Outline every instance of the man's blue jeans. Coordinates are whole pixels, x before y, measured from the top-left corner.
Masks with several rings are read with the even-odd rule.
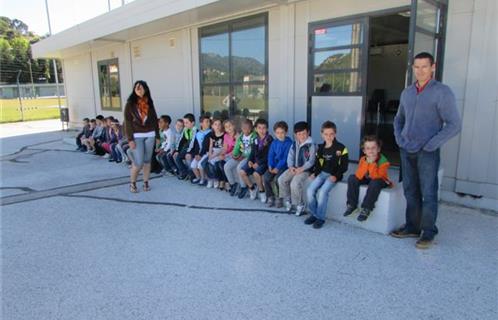
[[[436,222],[438,211],[438,173],[440,161],[440,149],[430,152],[421,150],[415,153],[410,153],[400,148],[401,161],[402,180],[405,198],[407,202],[406,215],[406,223],[405,228],[410,231],[416,232],[423,231],[425,235],[434,236],[438,231],[436,226]]]
[[[326,212],[328,200],[328,196],[330,191],[336,184],[330,180],[330,174],[325,172],[321,172],[309,185],[306,192],[308,207],[312,215],[321,220],[325,220],[327,212]]]

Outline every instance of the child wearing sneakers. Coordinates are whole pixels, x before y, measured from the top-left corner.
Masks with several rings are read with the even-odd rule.
[[[203,166],[203,162],[208,158],[207,152],[209,147],[209,145],[205,143],[210,141],[205,139],[210,135],[211,131],[211,122],[210,117],[206,115],[202,115],[200,118],[200,123],[201,129],[196,133],[195,137],[194,146],[191,153],[193,158],[191,164],[191,169],[195,177],[191,181],[193,184],[206,185],[207,181],[206,173]]]
[[[255,200],[259,191],[259,197],[262,203],[266,203],[267,200],[263,183],[263,176],[266,172],[268,167],[268,154],[273,138],[268,132],[268,122],[264,119],[259,118],[255,123],[257,135],[252,146],[250,155],[249,155],[247,163],[243,166],[239,172],[240,178],[245,186],[240,189],[239,198],[244,198],[248,190],[249,190],[251,200]],[[256,183],[256,187],[251,181],[250,176],[252,175]]]
[[[177,176],[179,180],[184,180],[189,176],[190,172],[190,167],[192,160],[192,156],[191,152],[193,147],[195,134],[196,136],[197,129],[195,126],[195,118],[193,114],[187,113],[183,119],[184,127],[182,131],[181,138],[177,146],[173,156],[178,172]]]
[[[380,153],[381,149],[381,141],[375,136],[370,135],[363,138],[362,145],[364,156],[360,158],[359,164],[355,174],[350,175],[348,180],[347,201],[347,208],[343,216],[348,216],[357,210],[360,185],[368,185],[367,191],[362,203],[360,213],[357,218],[358,221],[365,221],[369,216],[374,207],[380,193],[382,189],[393,185],[388,176],[388,171],[390,164],[388,160],[384,155]]]
[[[224,136],[225,134],[223,130],[221,119],[214,119],[212,125],[212,131],[209,137],[208,163],[207,162],[208,174],[209,180],[207,186],[209,188],[213,187],[218,189],[220,186],[220,181],[222,180],[221,171],[218,162],[222,161],[221,156],[223,150]]]
[[[348,167],[348,151],[346,147],[336,139],[336,125],[330,121],[326,121],[322,124],[321,131],[321,135],[324,142],[318,146],[314,173],[310,177],[312,181],[307,188],[306,192],[308,207],[311,214],[305,221],[305,224],[312,225],[316,229],[321,228],[325,222],[328,197],[330,191],[342,178]]]
[[[230,191],[230,185],[228,181],[227,177],[225,173],[225,164],[232,159],[232,154],[238,135],[235,129],[234,123],[230,120],[225,120],[223,123],[224,132],[225,132],[223,139],[223,149],[219,157],[220,161],[217,164],[219,174],[220,172],[221,179],[220,184],[223,184],[225,190]]]
[[[277,121],[273,128],[276,139],[274,139],[270,147],[268,155],[268,169],[263,178],[264,182],[264,189],[266,194],[268,206],[272,208],[275,204],[278,208],[282,207],[282,201],[276,201],[274,191],[273,192],[274,184],[277,189],[277,196],[278,194],[278,184],[276,182],[280,176],[287,168],[287,159],[290,148],[292,144],[292,140],[287,136],[288,126],[286,122],[282,121]]]
[[[241,126],[243,130],[237,139],[232,152],[232,158],[225,164],[224,169],[228,182],[230,186],[230,195],[235,196],[240,182],[242,188],[243,186],[238,173],[243,165],[246,163],[251,151],[251,147],[254,142],[256,134],[253,130],[253,125],[251,119],[244,119]]]
[[[304,214],[304,208],[303,189],[307,179],[315,163],[316,149],[312,139],[309,135],[309,127],[307,122],[301,121],[294,125],[295,142],[292,145],[288,153],[287,162],[288,169],[284,171],[278,179],[280,201],[284,200],[286,211],[291,212],[295,207],[295,214],[298,216]]]

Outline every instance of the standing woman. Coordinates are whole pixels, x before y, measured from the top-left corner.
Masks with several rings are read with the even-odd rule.
[[[151,168],[151,161],[156,141],[159,141],[158,119],[150,93],[149,87],[145,81],[140,80],[134,83],[133,91],[128,98],[124,113],[125,123],[125,130],[129,144],[132,163],[130,178],[130,190],[133,194],[138,192],[136,182],[138,175],[143,167],[143,191],[150,191],[149,179]]]

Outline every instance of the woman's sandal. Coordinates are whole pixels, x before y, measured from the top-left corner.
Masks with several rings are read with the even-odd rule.
[[[138,193],[138,189],[136,183],[137,182],[131,182],[130,185],[130,192],[133,193]]]
[[[144,181],[143,184],[143,190],[146,192],[150,191],[151,189],[149,185],[149,182],[148,181]]]

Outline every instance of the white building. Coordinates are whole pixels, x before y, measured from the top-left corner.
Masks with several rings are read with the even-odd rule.
[[[82,117],[93,117],[98,114],[111,115],[122,119],[123,107],[135,81],[141,79],[148,81],[158,113],[171,115],[175,119],[190,111],[199,116],[202,112],[231,116],[242,114],[254,118],[265,115],[271,123],[283,119],[292,124],[299,120],[311,121],[313,135],[317,140],[320,123],[328,118],[338,125],[338,138],[348,146],[353,161],[358,159],[361,135],[377,132],[385,142],[384,150],[394,163],[398,162],[397,150],[392,135],[392,120],[397,109],[400,92],[412,78],[409,64],[415,52],[430,51],[437,57],[437,77],[454,90],[463,120],[463,131],[443,148],[442,165],[444,169],[443,199],[494,210],[498,209],[498,161],[497,4],[497,0],[299,0],[137,0],[131,3],[52,36],[34,45],[34,57],[56,57],[62,59],[71,123],[76,126]]]

